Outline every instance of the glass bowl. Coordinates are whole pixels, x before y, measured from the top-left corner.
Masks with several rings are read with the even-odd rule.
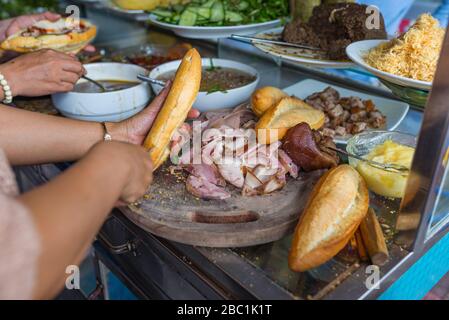
[[[374,167],[365,162],[349,157],[348,160],[350,165],[356,169],[364,178],[370,191],[382,196],[389,198],[402,198],[405,190],[408,174],[392,172]],[[373,149],[389,140],[409,147],[416,148],[416,137],[407,133],[384,131],[372,131],[356,135],[348,141],[347,148],[347,152],[362,157],[367,156]]]

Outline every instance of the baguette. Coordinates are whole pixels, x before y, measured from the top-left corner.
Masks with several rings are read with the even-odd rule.
[[[31,27],[19,31],[5,40],[1,44],[1,49],[23,53],[31,52],[43,49],[51,49],[68,53],[77,53],[94,40],[97,33],[96,26],[85,20],[81,19],[77,24],[75,20],[68,18],[62,18],[54,22],[43,20],[36,23]]]
[[[259,117],[260,117],[268,110],[280,102],[283,98],[288,97],[288,94],[277,88],[273,87],[264,87],[257,90],[252,94],[251,101],[251,106],[254,113]]]
[[[327,172],[319,181],[313,190],[305,209],[296,228],[289,256],[289,266],[293,271],[303,272],[321,265],[329,260],[341,251],[355,233],[368,210],[369,204],[369,195],[365,182],[358,172],[348,165],[341,165]]]
[[[177,71],[170,91],[165,102],[156,119],[144,143],[144,147],[148,149],[155,170],[166,161],[170,153],[169,146],[172,137],[176,130],[184,123],[191,108],[195,101],[200,88],[202,68],[200,55],[196,49],[190,49],[184,57]]]

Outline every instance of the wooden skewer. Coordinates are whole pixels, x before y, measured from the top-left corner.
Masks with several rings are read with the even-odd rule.
[[[361,261],[368,261],[369,259],[363,239],[361,233],[360,228],[356,231],[355,236],[356,241],[357,245],[357,248],[359,255]]]
[[[386,243],[381,226],[373,209],[370,208],[367,215],[362,222],[360,226],[361,235],[365,246],[369,256],[371,260],[374,265],[382,266],[388,261],[389,255]]]
[[[412,213],[408,214],[403,214],[399,215],[396,225],[396,230],[399,231],[403,231],[416,230],[419,226],[419,224],[421,216],[419,213]]]

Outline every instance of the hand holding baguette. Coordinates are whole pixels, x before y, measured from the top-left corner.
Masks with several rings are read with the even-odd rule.
[[[155,170],[166,161],[170,153],[169,146],[172,137],[175,132],[184,122],[195,101],[200,88],[202,68],[200,55],[196,49],[190,49],[184,57],[179,67],[175,77],[170,91],[165,102],[156,119],[144,143],[144,147],[149,151]]]

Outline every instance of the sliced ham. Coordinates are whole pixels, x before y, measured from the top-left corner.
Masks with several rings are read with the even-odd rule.
[[[211,183],[208,181],[190,174],[186,182],[186,188],[188,192],[197,197],[202,199],[213,200],[224,200],[230,198],[232,195],[223,188]]]
[[[240,163],[234,163],[236,162],[228,163],[225,160],[223,164],[218,164],[217,166],[220,173],[225,180],[238,188],[242,188],[244,184],[245,180],[242,167]]]
[[[298,177],[299,173],[299,168],[287,154],[284,150],[280,149],[279,150],[278,152],[279,156],[279,160],[283,167],[287,170],[290,175],[291,176],[296,179]]]
[[[222,186],[222,187],[226,186],[226,182],[225,181],[218,171],[217,167],[215,165],[199,164],[192,164],[185,166],[185,170],[191,174],[197,177],[207,181],[218,186]]]
[[[263,188],[263,192],[264,194],[268,194],[281,189],[286,185],[286,179],[284,174],[284,176],[280,176],[274,175],[268,182],[264,184]]]

